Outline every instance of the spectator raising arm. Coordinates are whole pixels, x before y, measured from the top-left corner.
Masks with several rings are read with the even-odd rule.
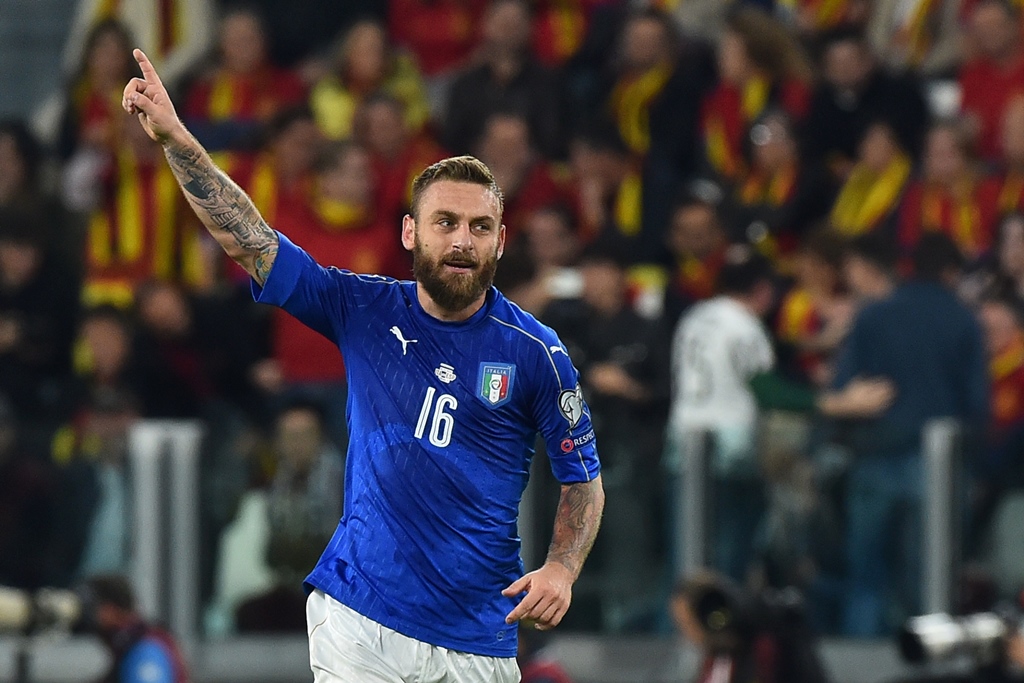
[[[133,78],[125,88],[122,105],[128,113],[138,115],[141,124],[148,135],[162,145],[170,167],[190,204],[211,234],[233,260],[241,266],[261,285],[265,283],[278,251],[278,238],[276,232],[268,226],[246,193],[215,165],[207,153],[179,120],[169,96],[154,68],[144,53],[137,49],[133,53],[142,70],[143,78]]]

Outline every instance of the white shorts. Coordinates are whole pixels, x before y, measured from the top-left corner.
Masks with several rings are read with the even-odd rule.
[[[311,668],[314,675],[314,683],[519,683],[521,675],[515,658],[493,657],[464,653],[433,645],[408,637],[363,616],[316,589],[309,595],[306,606]]]

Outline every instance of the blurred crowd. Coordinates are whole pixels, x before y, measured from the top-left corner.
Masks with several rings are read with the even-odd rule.
[[[963,503],[966,557],[982,562],[991,555],[1003,501],[1024,486],[1024,4],[1008,0],[375,0],[219,3],[208,0],[82,0],[67,51],[67,84],[47,115],[0,126],[0,585],[67,585],[92,574],[125,571],[130,557],[131,496],[126,434],[139,418],[201,419],[209,426],[202,459],[203,579],[207,627],[216,632],[303,629],[300,581],[330,535],[342,508],[346,391],[343,359],[329,343],[282,313],[253,305],[246,275],[220,252],[190,211],[157,146],[120,107],[121,90],[137,70],[130,48],[141,44],[165,76],[183,121],[275,226],[324,264],[409,279],[412,265],[397,238],[415,174],[446,155],[474,154],[490,166],[504,192],[508,247],[495,282],[506,295],[559,332],[579,370],[597,431],[607,491],[606,521],[566,625],[622,632],[663,627],[679,520],[674,516],[689,429],[710,434],[714,567],[737,581],[756,586],[798,586],[809,594],[818,629],[852,635],[882,635],[916,609],[920,585],[921,430],[931,417],[957,418],[969,482]],[[552,515],[557,487],[539,467],[540,509]],[[534,534],[550,533],[550,519],[541,514]]]

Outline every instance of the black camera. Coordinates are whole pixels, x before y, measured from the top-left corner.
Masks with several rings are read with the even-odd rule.
[[[995,664],[1003,659],[1008,638],[1014,633],[1022,631],[1020,616],[993,612],[982,612],[956,618],[944,612],[909,618],[898,634],[899,649],[904,659],[912,663],[919,663],[948,660],[963,656],[969,657],[979,665]]]
[[[702,586],[692,593],[691,604],[696,617],[707,635],[707,642],[712,651],[727,652],[749,651],[755,642],[761,639],[771,639],[776,653],[774,679],[790,683],[827,683],[828,676],[817,651],[817,640],[808,622],[806,606],[800,592],[796,588],[773,589],[752,593],[740,590],[731,583],[723,581]]]

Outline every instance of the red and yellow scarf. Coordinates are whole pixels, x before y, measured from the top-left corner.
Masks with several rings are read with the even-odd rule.
[[[631,150],[639,155],[646,154],[650,147],[650,107],[655,98],[661,93],[672,74],[673,68],[671,63],[666,62],[658,65],[637,76],[623,80],[616,84],[611,96],[611,107],[621,136]]]
[[[947,231],[950,236],[966,254],[978,254],[989,244],[982,232],[983,228],[981,211],[975,196],[976,185],[973,180],[966,179],[957,183],[952,190],[942,186],[926,185],[923,189],[921,204],[921,228],[927,231]]]
[[[831,213],[831,223],[839,233],[849,236],[855,236],[871,231],[887,216],[897,209],[899,201],[910,175],[912,167],[910,159],[901,153],[879,174],[860,163],[854,167],[842,188]]]
[[[727,179],[736,179],[742,174],[744,166],[741,153],[742,141],[748,127],[764,110],[768,103],[771,85],[767,78],[757,77],[747,82],[742,90],[723,84],[706,101],[702,118],[702,129],[707,157],[713,168]]]
[[[87,240],[89,271],[83,294],[84,302],[90,305],[105,303],[126,307],[132,303],[134,285],[151,278],[197,284],[203,280],[203,263],[198,232],[194,228],[186,230],[180,205],[181,197],[177,181],[166,164],[158,164],[148,173],[141,173],[138,162],[130,151],[122,149],[118,156],[113,189],[102,207],[94,212],[89,223]]]

